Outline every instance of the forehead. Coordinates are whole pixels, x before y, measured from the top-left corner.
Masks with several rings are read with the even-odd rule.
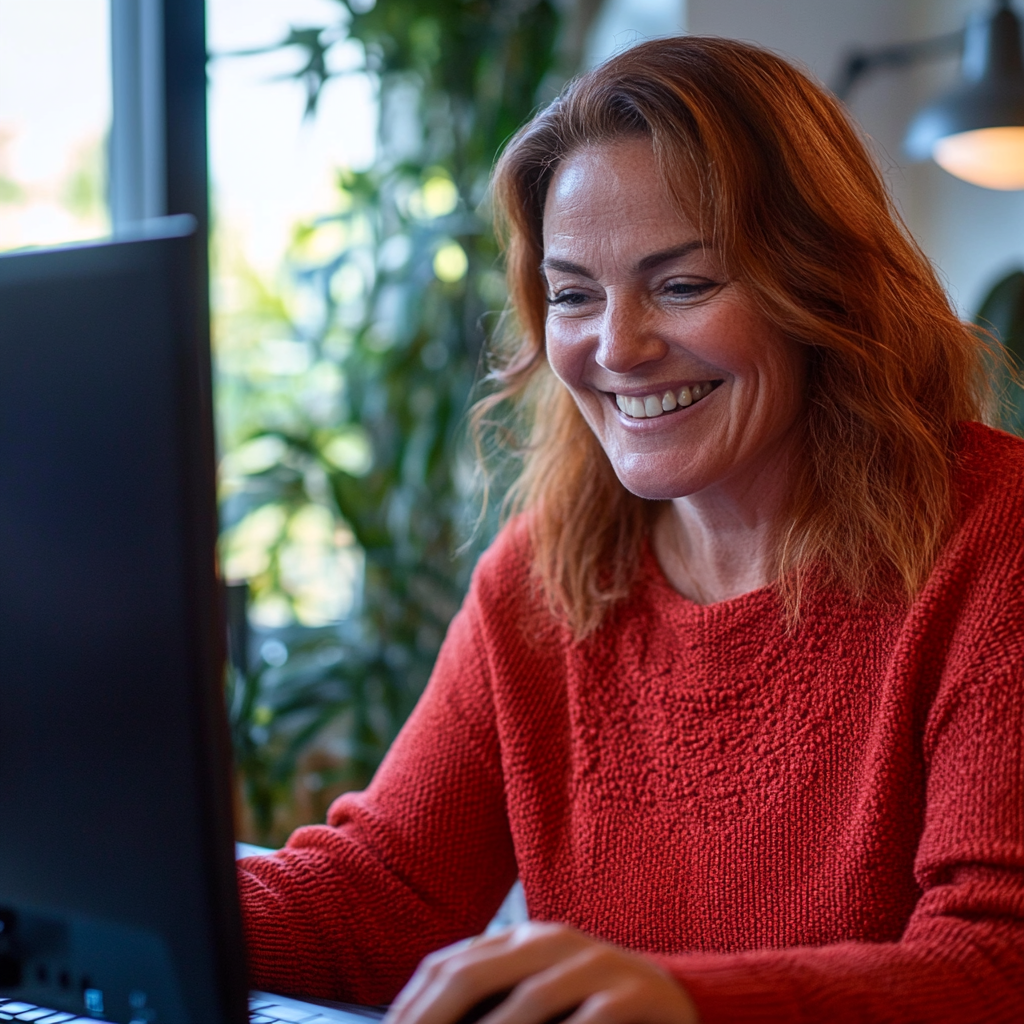
[[[660,171],[650,140],[644,136],[580,148],[560,163],[551,181],[544,208],[543,229],[545,252],[613,245],[646,246],[653,250],[691,240],[697,236],[696,228],[671,192]]]

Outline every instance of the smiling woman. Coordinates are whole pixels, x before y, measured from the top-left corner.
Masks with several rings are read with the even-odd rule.
[[[565,614],[579,637],[588,634],[629,589],[652,518],[663,564],[701,558],[691,545],[700,520],[729,514],[706,506],[717,491],[675,506],[691,530],[674,532],[664,509],[641,499],[681,496],[634,491],[596,432],[577,391],[555,386],[563,307],[585,307],[585,290],[550,303],[551,271],[586,270],[550,247],[583,246],[582,220],[594,216],[592,243],[608,263],[613,249],[634,240],[636,268],[656,273],[659,248],[700,244],[687,252],[691,265],[662,269],[691,271],[668,279],[679,298],[662,301],[699,305],[675,318],[693,338],[724,304],[759,322],[739,330],[748,349],[746,373],[716,375],[715,358],[738,357],[743,346],[734,339],[711,360],[683,344],[674,358],[689,371],[728,385],[714,400],[723,412],[713,445],[716,460],[742,459],[767,423],[770,383],[753,363],[776,367],[784,391],[771,418],[797,417],[775,486],[785,490],[785,505],[765,511],[755,553],[748,521],[740,521],[728,540],[759,566],[712,590],[723,597],[754,579],[775,580],[794,620],[808,573],[829,574],[858,597],[896,584],[910,598],[926,580],[951,522],[950,456],[958,423],[988,418],[993,402],[985,371],[986,344],[958,321],[927,260],[906,233],[872,160],[839,105],[782,60],[753,48],[703,39],[699,45],[668,41],[635,48],[583,80],[525,127],[503,156],[494,178],[497,205],[509,239],[508,265],[520,330],[509,337],[503,363],[494,376],[504,386],[481,406],[479,416],[500,402],[516,401],[535,424],[524,471],[515,488],[519,507],[542,510],[530,522],[538,570],[552,605]],[[625,380],[622,397],[645,400],[656,391],[645,382]],[[575,218],[574,238],[557,238],[553,219]],[[771,478],[778,465],[734,480],[734,486]],[[532,398],[542,394],[543,415],[534,416]],[[640,375],[658,384],[647,361]],[[707,559],[696,574],[717,573]]]
[[[1024,443],[982,425],[991,403],[984,339],[957,320],[930,266],[904,231],[862,143],[836,102],[777,56],[731,41],[691,37],[643,43],[576,81],[511,140],[496,169],[493,197],[505,231],[512,312],[477,426],[508,402],[527,425],[513,518],[478,565],[467,601],[452,624],[427,691],[366,793],[340,797],[323,827],[300,830],[277,856],[243,863],[241,885],[254,973],[264,987],[367,1001],[394,1000],[393,1024],[451,1024],[484,999],[486,1024],[685,1024],[746,1021],[1019,1022],[1024,988]],[[534,923],[474,940],[518,872]]]
[[[803,443],[803,402],[806,350],[758,312],[743,284],[729,279],[721,260],[682,211],[666,216],[676,205],[656,162],[650,139],[643,137],[585,148],[567,158],[551,181],[544,214],[544,270],[548,286],[547,353],[550,366],[572,396],[621,484],[632,494],[646,500],[675,500],[655,522],[654,540],[659,559],[677,590],[704,604],[726,599],[770,582],[773,573],[771,531],[788,493],[790,473]],[[687,539],[720,531],[711,524],[739,516],[745,558],[738,558],[734,542],[726,560]]]

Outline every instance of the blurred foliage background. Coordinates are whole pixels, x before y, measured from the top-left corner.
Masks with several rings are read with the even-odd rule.
[[[1008,359],[1007,365],[995,368],[1001,383],[1003,404],[1003,428],[1024,437],[1024,334],[1024,271],[1015,269],[995,283],[983,299],[973,322],[994,335],[1003,346]]]
[[[503,143],[576,69],[600,0],[558,5],[550,0],[383,0],[375,5],[338,0],[337,19],[317,27],[294,28],[281,45],[302,51],[308,117],[315,117],[334,44],[357,40],[378,94],[378,155],[368,171],[338,171],[333,207],[296,228],[282,287],[271,287],[248,269],[228,238],[215,235],[218,293],[215,312],[222,464],[222,559],[227,579],[248,581],[250,638],[242,637],[242,591],[233,589],[235,650],[228,694],[243,812],[239,838],[277,846],[297,824],[322,819],[329,801],[343,789],[365,785],[425,685],[449,621],[461,602],[475,558],[493,533],[493,516],[474,532],[477,512],[474,462],[465,437],[465,415],[481,365],[486,332],[506,298],[487,206],[487,176]]]

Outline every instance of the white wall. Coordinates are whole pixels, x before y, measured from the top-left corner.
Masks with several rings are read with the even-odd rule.
[[[1024,261],[1024,192],[998,193],[956,180],[931,163],[910,166],[900,147],[904,129],[917,106],[936,92],[956,82],[956,61],[952,59],[912,72],[883,72],[861,85],[852,98],[851,109],[871,138],[898,204],[913,233],[936,264],[954,300],[965,313],[975,309],[986,289],[1002,274]],[[989,6],[989,0],[687,0],[687,28],[691,33],[729,36],[756,42],[793,58],[823,82],[833,81],[845,50],[852,45],[868,46],[927,37],[961,27],[968,11]]]
[[[585,58],[586,66],[593,66],[617,52],[645,39],[680,33],[685,30],[687,5],[687,0],[605,0],[591,32]]]

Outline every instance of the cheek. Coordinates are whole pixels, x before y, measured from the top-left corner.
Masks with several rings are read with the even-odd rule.
[[[568,387],[574,390],[580,386],[586,357],[581,345],[575,344],[563,325],[549,321],[546,327],[546,352],[549,363],[556,376]]]
[[[776,328],[755,317],[738,317],[727,336],[733,343],[724,345],[723,368],[735,374],[738,379],[748,383],[758,391],[760,400],[782,411],[802,401],[806,371],[806,351],[802,345],[786,337]],[[735,344],[735,339],[741,339],[739,345]]]

